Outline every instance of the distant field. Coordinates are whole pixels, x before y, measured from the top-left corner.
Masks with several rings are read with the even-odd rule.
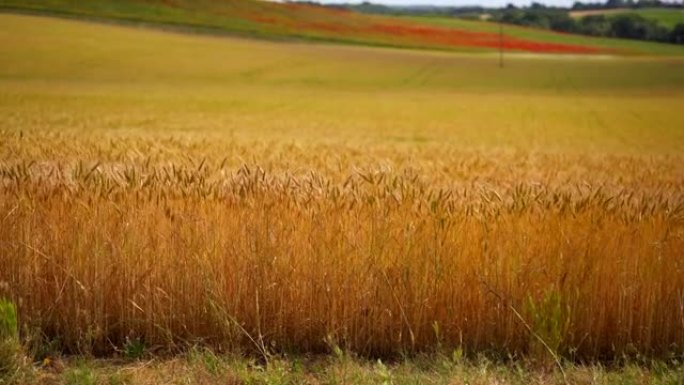
[[[530,361],[551,369],[558,358],[575,362],[613,362],[680,357],[684,354],[684,266],[680,257],[684,246],[684,63],[682,58],[508,54],[501,69],[496,53],[473,54],[207,36],[37,16],[0,14],[0,295],[17,304],[21,331],[43,350],[109,356],[137,349],[175,353],[197,345],[223,352],[245,352],[266,360],[274,354],[350,353],[384,359],[445,350],[452,361],[471,356],[487,368],[487,358]],[[384,368],[381,363],[357,372],[370,376]]]
[[[323,45],[269,43],[250,40],[200,37],[26,16],[1,15],[3,32],[0,36],[0,74],[3,83],[4,129],[16,127],[13,117],[26,117],[40,126],[67,130],[123,128],[134,130],[163,128],[167,131],[219,130],[248,138],[278,138],[303,140],[354,139],[372,141],[420,139],[424,142],[442,143],[446,141],[462,147],[508,145],[527,148],[531,141],[541,148],[580,151],[611,148],[619,152],[681,152],[683,115],[676,113],[684,79],[680,59],[664,60],[596,58],[573,60],[567,58],[507,56],[504,70],[498,69],[498,56],[466,55]]]
[[[625,8],[623,9],[591,10],[581,11],[574,11],[570,13],[571,17],[579,18],[591,15],[597,15],[602,14],[608,16],[627,13],[632,14],[636,14],[655,21],[664,26],[672,29],[677,23],[684,23],[684,9],[670,9],[654,8],[632,9]]]
[[[490,51],[498,49],[501,44],[509,51],[545,53],[588,54],[657,54],[682,55],[684,48],[657,44],[625,42],[621,40],[597,39],[580,36],[569,36],[547,31],[506,27],[506,38],[501,42],[495,25],[484,22],[465,22],[424,18],[402,18],[362,14],[316,6],[297,4],[280,4],[269,2],[246,0],[200,1],[176,0],[169,1],[155,0],[94,0],[85,2],[70,0],[0,0],[0,10],[46,13],[55,15],[132,23],[147,23],[210,33],[225,33],[273,39],[301,39],[370,45],[465,51]]]
[[[558,33],[549,31],[507,24],[503,26],[504,35],[516,38],[551,42],[553,43],[586,45],[600,48],[607,51],[628,53],[626,52],[659,55],[684,55],[684,47],[679,45],[638,41],[634,40],[594,37],[563,33]],[[492,22],[481,22],[456,18],[434,17],[408,17],[406,18],[416,22],[450,27],[482,32],[495,33],[499,31],[499,25]]]

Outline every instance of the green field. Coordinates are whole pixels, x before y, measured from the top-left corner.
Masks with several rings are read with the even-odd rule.
[[[675,27],[676,24],[684,23],[684,9],[646,8],[640,9],[614,9],[571,12],[571,17],[580,18],[589,14],[597,15],[602,14],[609,16],[621,14],[634,14],[639,15],[647,19],[654,20],[659,24],[670,29]]]

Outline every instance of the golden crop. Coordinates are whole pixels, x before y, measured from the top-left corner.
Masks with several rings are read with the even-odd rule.
[[[16,299],[27,326],[59,339],[67,350],[105,352],[122,345],[127,338],[140,338],[150,345],[171,348],[197,340],[224,349],[240,348],[279,351],[322,351],[331,342],[363,354],[390,354],[462,346],[467,351],[529,352],[535,345],[525,323],[565,356],[595,358],[637,353],[661,355],[684,347],[684,261],[684,201],[681,159],[670,157],[567,156],[542,154],[459,152],[438,146],[410,151],[373,145],[363,152],[341,145],[303,147],[260,143],[244,144],[186,138],[151,139],[128,137],[98,143],[77,137],[6,133],[3,153],[13,152],[16,160],[0,164],[0,241],[3,247],[0,269],[3,294]],[[93,155],[92,160],[28,161],[23,152],[38,160],[40,147]],[[515,316],[511,306],[523,315],[524,323]],[[264,163],[249,163],[250,154]],[[137,152],[145,146],[151,156]]]

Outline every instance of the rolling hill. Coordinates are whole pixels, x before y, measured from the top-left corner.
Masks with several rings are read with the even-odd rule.
[[[486,22],[462,22],[451,19],[422,19],[369,15],[313,5],[288,3],[284,4],[249,0],[196,1],[182,0],[94,0],[86,2],[74,0],[0,0],[0,10],[11,12],[45,13],[54,15],[159,26],[202,32],[250,36],[272,39],[304,39],[356,44],[468,51],[491,51],[503,46],[505,50],[536,53],[579,54],[684,54],[684,48],[657,44],[636,43],[611,39],[600,39],[565,35],[551,32],[519,28],[507,28],[501,38],[496,25]]]

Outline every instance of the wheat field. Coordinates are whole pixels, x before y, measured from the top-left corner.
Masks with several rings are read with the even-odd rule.
[[[388,357],[444,349],[517,357],[541,357],[550,352],[572,360],[611,360],[638,355],[663,358],[684,354],[684,117],[677,111],[684,97],[684,80],[679,59],[583,59],[514,57],[502,73],[492,57],[213,38],[33,17],[2,15],[0,70],[0,294],[17,304],[23,338],[57,344],[63,352],[110,354],[135,339],[155,351],[176,351],[199,343],[220,351],[246,351],[261,355],[285,352],[326,352],[337,347],[366,356]],[[150,55],[160,44],[167,48],[161,55]],[[278,63],[285,56],[297,58],[285,66]]]

